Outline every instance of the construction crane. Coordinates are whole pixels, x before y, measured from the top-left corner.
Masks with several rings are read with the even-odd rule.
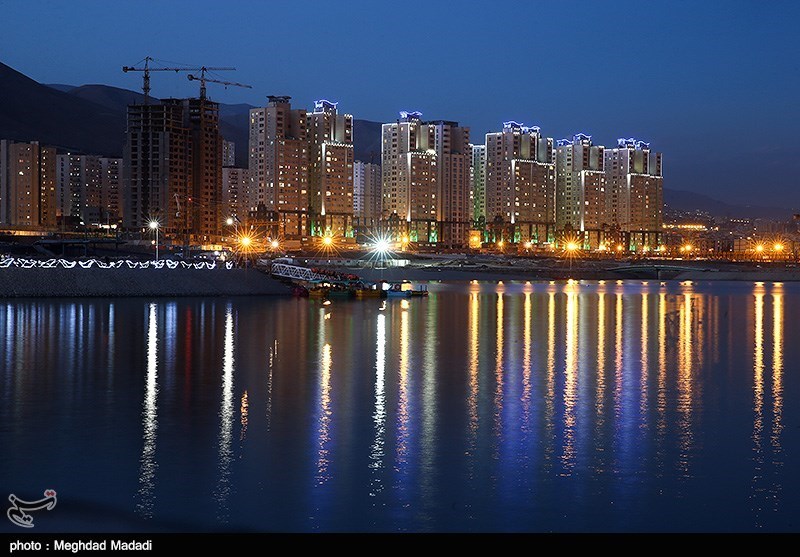
[[[206,99],[206,84],[207,82],[220,84],[226,87],[229,86],[234,86],[252,89],[252,86],[235,82],[224,81],[206,77],[206,72],[216,69],[214,68],[201,67],[200,70],[200,77],[190,74],[188,76],[189,81],[200,81],[200,99]]]
[[[122,71],[126,73],[134,71],[143,72],[143,85],[142,89],[144,94],[144,100],[145,104],[149,104],[150,92],[150,71],[164,71],[185,72],[187,71],[204,72],[209,70],[222,71],[236,70],[234,67],[154,67],[150,66],[150,62],[156,62],[154,58],[147,56],[138,64],[144,63],[140,67],[132,66],[123,66]]]

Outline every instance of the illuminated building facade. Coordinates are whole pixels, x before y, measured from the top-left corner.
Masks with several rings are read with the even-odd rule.
[[[434,199],[438,229],[437,234],[437,244],[449,247],[462,247],[467,245],[472,221],[472,206],[470,202],[470,169],[472,157],[472,151],[469,139],[469,128],[459,126],[458,122],[444,121],[435,121],[424,123],[423,128],[428,130],[427,136],[433,135],[436,158],[436,171],[437,187]]]
[[[271,235],[289,238],[301,238],[310,232],[308,217],[308,139],[306,110],[292,109],[289,96],[268,96],[267,107],[250,110],[249,161],[251,188],[249,198],[250,216],[268,224],[268,231]]]
[[[423,125],[420,112],[404,112],[396,123],[382,124],[382,207],[385,219],[384,226],[392,237],[398,241],[405,237],[414,242],[433,243],[437,241],[437,205],[436,195],[438,186],[436,149],[433,128]]]
[[[355,225],[363,234],[371,233],[381,217],[381,169],[380,165],[355,161],[354,166],[354,190],[353,201]]]
[[[556,229],[562,233],[575,233],[582,238],[584,248],[595,249],[604,244],[606,236],[610,236],[611,224],[607,210],[606,181],[604,169],[604,147],[593,145],[590,135],[579,133],[569,139],[559,140],[557,144],[556,165]]]
[[[234,218],[236,222],[243,223],[246,221],[248,212],[248,190],[250,182],[248,169],[231,166],[225,166],[222,170],[222,215],[223,221],[227,222],[227,218]]]
[[[45,227],[52,228],[56,226],[57,209],[56,198],[56,148],[43,146],[36,142],[16,142],[0,139],[0,224],[27,227]]]
[[[420,112],[400,112],[401,118],[396,122],[382,125],[382,205],[385,227],[396,240],[408,239],[409,241],[455,247],[466,246],[472,221],[472,207],[470,201],[470,172],[472,153],[469,141],[469,129],[450,121],[422,122]]]
[[[662,154],[651,150],[649,143],[630,138],[618,139],[617,148],[605,150],[604,163],[607,193],[607,209],[610,222],[624,234],[630,250],[652,249],[660,245],[660,234],[663,223],[663,189]]]
[[[474,223],[485,222],[486,218],[486,194],[485,190],[486,170],[486,145],[472,145],[472,157],[470,173],[471,185],[471,197],[473,209],[473,219]]]
[[[308,152],[309,156],[308,173],[309,210],[312,216],[312,235],[331,234],[341,236],[352,236],[354,151],[353,150],[353,117],[349,114],[337,114],[337,103],[324,100],[317,100],[312,113],[307,114]]]
[[[542,136],[539,127],[528,127],[515,121],[504,122],[503,131],[486,134],[485,202],[487,223],[492,241],[504,240],[541,243],[552,240],[555,226],[555,187],[556,183],[553,140]]]
[[[222,167],[232,167],[236,166],[235,153],[235,143],[231,141],[225,140],[223,138],[222,145]]]

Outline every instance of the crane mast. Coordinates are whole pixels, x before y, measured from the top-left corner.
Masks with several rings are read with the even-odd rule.
[[[187,76],[190,81],[200,81],[200,99],[206,99],[206,82],[220,84],[226,87],[229,86],[233,86],[252,89],[252,86],[245,84],[234,82],[220,80],[206,77],[206,73],[214,68],[201,67],[200,72],[200,77],[190,74]]]
[[[153,57],[147,56],[140,62],[141,66],[122,66],[122,71],[126,73],[131,72],[143,72],[143,85],[142,90],[144,94],[144,103],[149,105],[151,88],[150,81],[150,72],[159,71],[171,71],[176,73],[181,72],[204,72],[209,70],[220,71],[226,71],[235,70],[235,67],[183,67],[151,66],[151,62],[157,61]]]

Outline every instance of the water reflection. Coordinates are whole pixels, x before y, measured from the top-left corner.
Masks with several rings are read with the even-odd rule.
[[[569,284],[566,288],[566,323],[565,342],[566,346],[565,363],[565,382],[563,398],[564,404],[564,444],[561,460],[565,475],[570,475],[575,464],[575,439],[577,426],[576,405],[578,401],[577,396],[577,389],[578,373],[577,369],[578,357],[578,302],[577,285]]]
[[[332,366],[331,349],[331,344],[326,341],[326,321],[331,314],[324,309],[320,309],[318,340],[320,347],[320,367],[318,393],[319,391],[318,430],[317,434],[318,442],[316,472],[316,484],[321,485],[330,479],[329,468],[330,463],[329,454],[331,415],[331,370]]]
[[[230,476],[231,472],[230,468],[233,458],[233,453],[231,445],[234,416],[233,376],[234,370],[234,323],[232,306],[228,304],[225,314],[225,322],[223,352],[222,381],[222,389],[219,416],[220,420],[220,427],[218,437],[218,461],[219,477],[215,493],[215,497],[219,503],[218,518],[220,522],[227,523],[229,516],[228,500],[231,492]]]
[[[140,462],[139,484],[137,510],[144,518],[152,518],[157,464],[155,458],[158,422],[157,417],[157,400],[158,388],[157,383],[158,361],[158,330],[157,305],[153,303],[149,305],[147,335],[147,363],[145,389],[145,395],[143,407],[143,447]]]
[[[495,442],[495,458],[500,447],[497,441],[501,441],[502,435],[503,401],[503,388],[505,371],[504,360],[504,300],[503,296],[505,288],[502,282],[497,285],[495,306],[496,311],[495,332],[495,368],[494,372],[495,386],[495,391],[493,403],[494,419],[494,433],[493,437]]]
[[[763,284],[757,283],[753,297],[753,397],[752,460],[753,468],[751,484],[751,507],[756,527],[761,528],[783,507],[782,495],[785,478],[782,438],[784,429],[783,420],[784,398],[783,394],[784,350],[784,330],[783,285],[779,283],[772,285],[771,300],[772,319],[768,319],[766,289]],[[767,336],[771,331],[772,343],[767,342]],[[767,354],[771,348],[771,358]]]
[[[65,492],[102,493],[100,503],[119,505],[148,519],[175,520],[175,508],[197,520],[190,528],[397,530],[685,530],[791,529],[798,512],[795,445],[800,441],[800,430],[791,426],[798,386],[787,373],[800,359],[786,317],[800,312],[800,285],[636,283],[488,283],[432,285],[429,298],[375,303],[342,300],[325,307],[306,300],[268,301],[210,300],[16,303],[0,305],[0,325],[5,336],[0,357],[0,419],[3,454],[25,455],[41,478],[70,466],[86,471],[76,479],[60,475]],[[0,453],[0,477],[15,478],[29,471]],[[77,447],[66,449],[57,442],[41,450],[35,442],[53,432]]]
[[[693,445],[692,416],[693,409],[692,402],[692,379],[695,345],[693,341],[695,331],[692,310],[692,296],[690,292],[685,292],[679,310],[679,334],[678,395],[677,399],[679,438],[679,454],[677,464],[679,472],[685,477],[689,475],[689,464]]]
[[[385,450],[386,410],[385,384],[386,362],[386,314],[378,314],[376,321],[377,326],[376,343],[375,378],[375,403],[373,415],[374,439],[370,452],[370,468],[372,472],[370,496],[374,497],[384,489],[380,473],[384,466]]]
[[[777,283],[772,286],[773,316],[772,392],[773,419],[770,441],[772,450],[773,478],[773,483],[771,487],[772,511],[777,513],[781,506],[783,462],[783,452],[781,439],[783,431],[783,372],[784,368],[783,355],[783,302],[782,283]]]

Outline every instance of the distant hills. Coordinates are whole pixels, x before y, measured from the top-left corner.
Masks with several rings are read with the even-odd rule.
[[[37,140],[64,150],[110,156],[122,156],[127,108],[129,104],[143,102],[143,94],[125,89],[99,84],[76,86],[64,84],[41,84],[6,65],[0,63],[0,138],[26,141]],[[220,104],[220,129],[224,138],[236,143],[237,165],[247,166],[248,124],[249,110],[254,107],[248,104]],[[380,162],[380,123],[355,119],[354,127],[356,159]]]
[[[20,140],[36,140],[61,148],[113,156],[121,154],[123,137],[121,131],[125,129],[125,113],[41,84],[0,63],[0,138]]]
[[[788,219],[792,214],[787,208],[730,204],[705,195],[687,191],[664,188],[664,203],[670,209],[688,212],[698,210],[708,213],[713,216],[723,217],[740,218]]]
[[[41,84],[6,65],[0,63],[0,138],[26,141],[37,140],[64,150],[118,157],[122,155],[128,104],[143,102],[143,94],[134,91],[100,84],[75,86],[64,84]],[[680,190],[665,189],[665,202],[669,208],[681,211],[703,210],[715,216],[775,218],[785,218],[788,212],[782,208],[732,205],[704,195]],[[220,127],[223,138],[236,142],[236,161],[239,166],[247,166],[248,124],[249,110],[254,107],[248,104],[220,104]],[[354,123],[354,148],[356,160],[379,163],[381,147],[381,123],[356,119]]]

